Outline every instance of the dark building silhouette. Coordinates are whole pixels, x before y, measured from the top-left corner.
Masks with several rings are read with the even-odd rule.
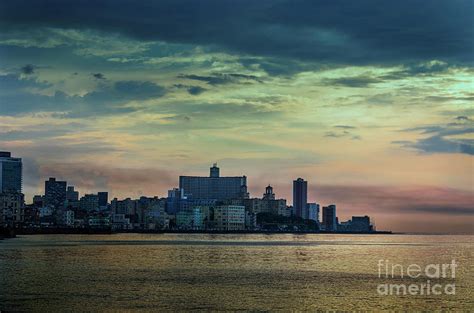
[[[221,201],[248,197],[247,188],[246,176],[226,177],[219,177],[219,169],[215,163],[210,169],[210,177],[190,176],[179,176],[179,189],[183,191],[185,196],[191,199],[203,199]]]
[[[11,153],[4,151],[0,151],[0,193],[10,192],[21,193],[22,191],[22,158],[17,158],[11,157]]]
[[[98,192],[98,201],[99,207],[106,207],[108,204],[108,192]]]
[[[44,204],[51,207],[58,208],[62,206],[66,200],[67,192],[66,188],[68,183],[65,181],[58,181],[54,178],[49,178],[49,180],[45,182],[45,191]]]
[[[265,193],[263,195],[263,199],[266,200],[275,200],[275,194],[274,194],[272,186],[268,185],[265,190]]]
[[[296,216],[299,217],[307,219],[308,218],[307,209],[307,181],[301,178],[297,178],[299,179],[293,181],[293,203],[294,211]]]
[[[328,205],[330,206],[323,207],[323,215],[322,217],[324,229],[327,231],[336,231],[337,229],[336,205]]]
[[[79,201],[79,192],[77,191],[75,191],[74,186],[68,186],[67,189],[66,193],[66,197],[67,201],[71,202],[75,202]]]

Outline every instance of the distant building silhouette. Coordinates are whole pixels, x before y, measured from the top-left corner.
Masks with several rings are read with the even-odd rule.
[[[274,195],[273,188],[269,185],[268,185],[265,190],[265,193],[263,195],[263,199],[266,200],[275,200],[275,193]]]
[[[319,216],[320,208],[319,204],[315,203],[308,203],[307,205],[308,215],[308,219],[315,220],[313,221],[319,222]]]
[[[293,205],[296,217],[300,217],[306,219],[308,218],[307,209],[307,181],[301,178],[297,178],[299,179],[293,181]]]
[[[185,196],[191,199],[210,199],[220,201],[248,197],[246,176],[228,177],[219,177],[219,169],[215,163],[210,169],[210,177],[190,176],[179,176],[179,189],[183,190]]]
[[[336,205],[328,205],[330,206],[323,207],[323,226],[326,231],[336,231],[337,229]]]
[[[67,187],[66,196],[66,200],[69,202],[77,202],[79,199],[79,192],[75,190],[75,187],[73,186],[69,186]]]
[[[17,158],[11,157],[11,153],[4,151],[0,151],[0,193],[7,192],[13,192],[22,193],[22,158]]]
[[[62,206],[66,200],[67,190],[66,191],[67,181],[58,181],[54,178],[50,177],[49,180],[45,181],[45,191],[44,204],[51,207],[58,208]]]
[[[98,204],[100,208],[102,208],[107,207],[108,203],[108,192],[98,192]]]

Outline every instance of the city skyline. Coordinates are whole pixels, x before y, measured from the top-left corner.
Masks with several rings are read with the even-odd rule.
[[[42,190],[44,181],[50,176],[69,181],[83,194],[103,190],[118,198],[159,195],[165,196],[168,188],[178,186],[179,175],[201,175],[209,163],[218,162],[229,176],[247,175],[249,181],[248,192],[259,196],[270,182],[278,195],[292,202],[292,181],[300,176],[308,181],[308,196],[324,206],[335,202],[345,218],[363,211],[374,217],[379,228],[400,231],[463,233],[474,231],[473,183],[474,125],[472,1],[378,2],[301,1],[295,4],[284,1],[166,1],[148,2],[100,0],[88,3],[52,1],[1,1],[0,7],[0,150],[10,151],[24,160],[23,191],[28,199]]]

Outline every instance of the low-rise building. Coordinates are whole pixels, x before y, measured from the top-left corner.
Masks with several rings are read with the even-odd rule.
[[[221,205],[223,206],[218,206],[214,208],[214,216],[215,226],[217,230],[224,231],[228,231],[245,230],[245,207],[237,205]]]

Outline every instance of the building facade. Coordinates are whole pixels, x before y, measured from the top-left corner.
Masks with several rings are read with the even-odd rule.
[[[308,219],[307,208],[307,181],[301,178],[297,178],[299,179],[293,181],[293,203],[294,211],[296,216],[301,218]]]
[[[185,196],[191,199],[210,199],[218,201],[223,201],[231,199],[235,199],[248,197],[247,188],[247,181],[246,176],[228,177],[219,177],[219,169],[215,163],[210,169],[210,177],[190,176],[179,176],[179,189],[183,190]]]
[[[320,208],[319,204],[315,203],[308,203],[307,205],[308,215],[308,219],[313,220],[319,223],[320,219],[319,221]]]
[[[336,205],[328,205],[330,206],[323,207],[323,220],[322,218],[323,226],[325,231],[336,231],[337,229],[337,220],[336,209]]]
[[[214,215],[215,229],[222,231],[232,231],[245,230],[245,206],[229,205],[221,205],[223,206],[218,206],[214,208]]]
[[[0,192],[15,192],[22,193],[22,158],[12,158],[10,152],[0,151]]]
[[[50,206],[56,208],[62,207],[67,197],[67,181],[58,181],[54,178],[49,178],[49,180],[45,182],[45,190],[44,203],[46,206]]]
[[[6,193],[0,193],[0,226],[8,226],[12,227],[23,222],[24,220],[24,195],[19,192],[8,192]]]

